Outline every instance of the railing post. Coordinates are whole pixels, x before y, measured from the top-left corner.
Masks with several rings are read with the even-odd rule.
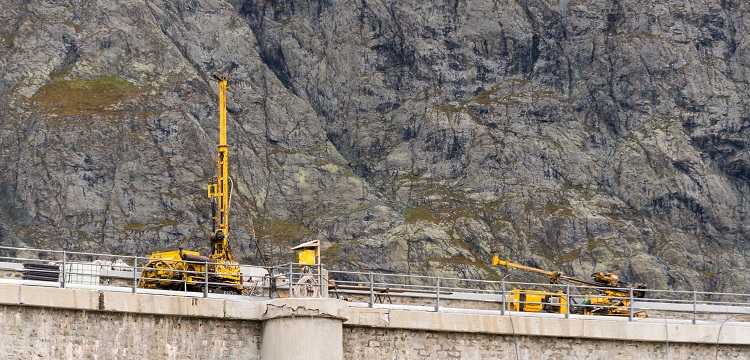
[[[374,273],[370,272],[369,285],[370,299],[369,303],[369,307],[372,308],[374,305],[374,295],[373,278],[373,274]]]
[[[566,309],[565,318],[568,319],[570,315],[570,304],[571,300],[570,291],[570,284],[567,284],[566,287],[565,296],[566,294]]]
[[[277,283],[276,278],[274,271],[275,267],[271,267],[269,273],[269,298],[273,299],[275,294],[276,294],[276,287]]]
[[[633,309],[634,303],[633,289],[631,286],[629,289],[629,321],[633,321],[634,313]]]
[[[136,293],[137,285],[137,256],[134,256],[133,267],[133,286],[132,293]]]
[[[697,324],[697,292],[695,291],[693,291],[693,315],[692,324]]]
[[[65,272],[66,264],[66,252],[64,249],[62,252],[62,263],[61,276],[61,280],[60,284],[61,288],[65,288],[65,282],[66,270]]]
[[[328,292],[328,278],[324,276],[323,275],[323,264],[318,264],[318,277],[320,280],[319,279],[318,283],[320,287],[320,297],[321,297],[325,299],[329,298],[330,296]]]
[[[505,315],[507,304],[507,297],[505,285],[505,281],[504,280],[501,282],[502,294],[502,298],[501,315]]]
[[[291,298],[293,297],[293,263],[290,262],[289,265],[289,272],[288,283],[289,281],[288,287],[289,293],[288,297]]]
[[[439,312],[440,306],[440,278],[441,277],[437,276],[436,281],[436,289],[437,291],[436,296],[436,300],[435,311],[438,312]]]
[[[209,289],[209,285],[208,278],[209,280],[208,273],[208,261],[204,261],[204,292],[204,298],[207,298],[208,296]]]
[[[319,297],[324,298],[328,298],[329,296],[328,292],[326,291],[327,287],[327,284],[323,282],[325,279],[323,275],[323,268],[322,264],[318,264],[318,281],[319,293]]]

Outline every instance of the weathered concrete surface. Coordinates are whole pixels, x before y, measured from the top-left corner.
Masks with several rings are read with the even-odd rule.
[[[314,299],[275,299],[267,302],[262,318],[265,320],[288,317],[293,317],[312,316],[337,319],[343,321],[347,319],[349,315],[349,307],[346,302],[329,299],[312,298]]]
[[[110,311],[143,313],[164,315],[204,317],[215,318],[225,318],[226,300],[220,299],[149,295],[122,293],[99,292],[99,298],[101,301],[97,310]]]
[[[281,299],[258,301],[139,294],[8,284],[0,285],[0,359],[25,359],[29,358],[52,359],[137,359],[141,358],[170,359],[182,358],[199,359],[326,359],[343,359],[342,323],[348,315],[347,302],[331,299]]]
[[[750,351],[746,346],[730,345],[721,345],[717,348],[714,344],[668,343],[604,340],[595,340],[584,338],[563,338],[516,335],[501,335],[477,333],[447,332],[420,330],[356,327],[344,326],[344,351],[346,360],[373,359],[455,359],[468,360],[479,359],[560,360],[597,359],[637,360],[692,359],[698,360],[709,359],[750,359]]]
[[[231,359],[260,360],[261,323],[257,321],[245,321],[215,318],[184,316],[162,316],[157,314],[87,311],[41,307],[2,305],[0,311],[0,358],[5,359],[204,359]]]
[[[140,359],[145,358],[168,359],[375,359],[574,359],[582,358],[662,359],[666,356],[682,359],[725,358],[750,359],[750,327],[727,324],[698,325],[649,322],[653,319],[630,322],[604,318],[544,318],[362,308],[347,302],[331,299],[280,299],[255,301],[105,292],[91,290],[0,284],[0,359]]]
[[[351,307],[349,319],[345,322],[345,326],[358,326],[378,328],[399,329],[447,332],[474,333],[552,337],[557,338],[577,338],[645,342],[670,342],[716,344],[718,338],[720,344],[734,344],[746,346],[750,353],[750,326],[733,326],[725,324],[698,325],[679,323],[666,324],[649,319],[640,319],[630,322],[625,319],[616,319],[605,317],[548,318],[523,316],[507,316],[437,312],[378,309]]]
[[[348,306],[346,302],[329,299],[277,299],[268,302],[263,317],[261,353],[264,360],[343,360],[343,345],[342,324],[348,316]]]
[[[294,316],[276,318],[263,322],[262,331],[261,358],[267,360],[343,360],[343,346],[342,323],[341,319],[304,316],[299,317]]]

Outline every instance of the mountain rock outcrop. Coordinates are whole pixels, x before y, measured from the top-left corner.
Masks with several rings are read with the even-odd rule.
[[[124,4],[110,0],[46,3],[0,0],[0,79],[0,244],[145,255],[158,248],[181,247],[206,251],[211,209],[204,190],[214,173],[218,120],[213,70],[230,73],[229,116],[230,172],[234,188],[230,218],[234,251],[248,263],[291,260],[289,246],[315,237],[324,240],[324,262],[333,268],[493,279],[508,272],[488,266],[492,251],[509,260],[582,277],[603,269],[656,288],[747,292],[750,288],[750,100],[750,3],[737,0],[602,1],[552,0],[339,1],[251,0],[132,1]]]

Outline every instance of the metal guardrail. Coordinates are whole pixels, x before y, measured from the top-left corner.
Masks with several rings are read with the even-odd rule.
[[[238,284],[242,291],[238,294],[226,290],[235,287],[220,280],[227,274],[217,270],[225,264],[205,261],[169,260],[160,259],[166,263],[181,263],[179,267],[173,268],[163,267],[158,269],[152,261],[160,260],[147,257],[37,249],[0,246],[0,282],[11,282],[45,286],[70,287],[99,287],[103,286],[119,290],[128,289],[133,293],[140,293],[176,291],[209,297],[209,293],[217,292],[223,295],[242,295],[260,297],[320,297],[326,294],[327,284],[324,271],[321,265],[288,264],[273,267],[241,266],[242,281]],[[170,273],[168,277],[144,277],[144,270],[161,271]],[[158,282],[158,286],[146,284]]]
[[[650,317],[699,323],[722,321],[750,325],[750,294],[590,287],[585,286],[529,283],[367,272],[339,271],[326,271],[323,266],[289,263],[273,267],[242,266],[241,294],[245,297],[278,298],[332,297],[364,304],[370,307],[382,307],[404,305],[432,311],[490,311],[502,314],[526,314],[534,312],[544,312],[554,316],[568,317],[579,314],[609,314],[630,321],[638,320],[646,314]],[[159,288],[144,288],[142,274],[149,266],[149,257],[129,256],[0,246],[0,282],[11,282],[34,285],[87,288],[93,287],[119,291],[212,297],[227,294],[210,294],[209,289],[220,289],[226,284],[216,280],[223,274],[211,270],[222,264],[183,261],[184,266]],[[615,290],[628,296],[604,295],[603,290]],[[189,270],[191,265],[203,269],[202,273]],[[642,290],[646,296],[635,296]],[[555,303],[552,298],[565,299]]]
[[[750,325],[750,294],[691,291],[678,291],[584,286],[568,284],[547,284],[440,277],[341,271],[330,271],[329,293],[337,297],[365,303],[370,307],[390,305],[420,305],[424,308],[439,311],[451,309],[499,310],[501,314],[511,313],[518,314],[536,311],[520,311],[525,308],[541,308],[538,312],[567,318],[573,315],[591,314],[632,321],[641,320],[646,317],[674,320],[689,321],[695,324],[703,322],[732,321]],[[524,290],[554,297],[561,297],[568,300],[561,304],[540,301],[520,299],[516,296]],[[606,295],[608,289],[610,294],[624,292],[625,296]]]

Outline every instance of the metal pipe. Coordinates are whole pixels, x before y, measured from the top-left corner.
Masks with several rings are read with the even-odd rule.
[[[209,289],[208,276],[208,263],[206,260],[204,263],[204,292],[204,298],[207,298],[208,296]]]
[[[288,287],[289,293],[288,297],[291,298],[293,297],[293,263],[290,262],[289,265],[289,281]]]
[[[369,306],[371,309],[374,305],[374,295],[373,288],[374,290],[373,281],[373,274],[374,273],[370,272],[369,287],[370,287],[369,291],[370,299]]]
[[[506,310],[507,306],[507,296],[505,286],[505,282],[504,279],[501,283],[502,293],[502,300],[503,298],[501,310],[501,315],[505,315]]]
[[[633,297],[634,297],[633,293],[633,289],[631,286],[629,289],[629,307],[628,305],[629,313],[629,321],[633,321],[634,312],[633,309]]]
[[[693,292],[693,325],[697,324],[698,322],[698,314],[697,316],[698,308],[698,293],[694,291]]]
[[[269,273],[268,278],[269,276],[269,298],[273,299],[276,292],[276,278],[274,273],[275,267],[271,267]]]
[[[61,273],[62,277],[61,282],[61,288],[65,288],[65,282],[66,270],[65,272],[66,264],[66,252],[67,251],[63,250],[62,255],[62,269]]]
[[[441,277],[437,276],[436,281],[436,291],[437,289],[436,296],[436,302],[435,311],[438,312],[439,312],[440,306],[440,278]]]
[[[133,284],[132,293],[136,294],[137,290],[137,256],[134,256],[133,259]]]
[[[565,291],[566,299],[566,309],[565,318],[568,319],[570,314],[570,298],[571,300],[570,291],[570,284],[567,284],[566,287],[566,293]]]
[[[328,292],[324,293],[325,288],[324,279],[322,271],[323,271],[323,267],[322,264],[318,264],[318,270],[317,268],[318,274],[318,281],[319,293],[319,297],[325,298],[329,297],[327,293]]]

